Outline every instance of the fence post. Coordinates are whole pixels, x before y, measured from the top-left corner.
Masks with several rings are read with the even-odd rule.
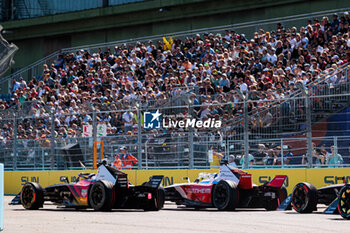
[[[147,140],[145,143],[145,150],[144,148],[145,152],[145,160],[146,166],[145,164],[145,169],[148,170],[148,159],[147,144]]]
[[[281,143],[280,147],[281,145],[281,152],[280,150],[281,156],[281,165],[283,169],[284,167],[284,156],[283,143],[283,139],[282,137],[280,143],[281,141],[280,145]]]
[[[338,137],[336,136],[333,137],[333,143],[334,141],[333,145],[335,146],[334,154],[337,155],[338,153],[338,144],[337,140],[338,142]]]
[[[311,113],[310,94],[310,90],[304,86],[300,83],[297,83],[297,87],[302,93],[305,97],[306,119],[306,134],[307,146],[307,150],[308,158],[307,156],[308,162],[308,167],[312,167],[312,154],[313,150],[312,145],[312,128]]]
[[[97,115],[95,107],[93,107],[93,120],[92,131],[93,141],[95,142],[97,139]]]
[[[193,169],[194,167],[194,154],[193,137],[193,127],[189,127],[189,169]],[[192,117],[193,115],[193,110],[192,105],[191,107],[192,102],[190,99],[188,105],[189,116]]]
[[[306,109],[306,121],[307,139],[307,143],[308,161],[308,166],[311,167],[312,167],[312,154],[313,150],[312,145],[312,129],[311,114],[310,95],[309,90],[307,90],[305,91]]]
[[[243,102],[244,106],[243,110],[244,118],[244,154],[244,168],[248,168],[249,164],[249,136],[248,119],[248,114],[247,101],[247,97],[245,96],[243,96]]]
[[[94,152],[96,148],[97,150],[97,145],[95,143],[97,140],[97,122],[96,109],[93,105],[92,103],[93,118],[92,121],[93,119],[92,128],[92,136],[93,142],[92,141],[93,148],[93,150]],[[93,152],[93,156],[92,160],[94,161],[94,157],[95,155]],[[95,166],[96,166],[94,163],[92,168],[93,170]]]
[[[16,113],[14,113],[14,118],[13,127],[14,131],[13,140],[13,155],[14,153],[13,162],[13,169],[16,170],[17,168],[17,122]]]
[[[177,165],[179,166],[183,166],[183,152],[180,150],[182,149],[181,146],[182,141],[184,140],[182,136],[181,138],[179,134],[176,135],[179,135],[175,138],[177,138],[176,144],[177,143],[176,149],[177,151]]]
[[[55,128],[54,111],[52,110],[50,114],[51,114],[51,134],[50,151],[50,167],[52,171],[54,169],[55,161]]]
[[[191,126],[189,133],[189,169],[193,169],[194,167],[194,160],[193,145],[193,129]]]
[[[140,103],[138,103],[136,104],[137,108],[137,115],[138,131],[138,163],[138,169],[142,169],[142,143],[141,126],[141,109]],[[147,154],[146,155],[147,157]]]
[[[227,133],[225,136],[226,140],[225,138],[226,143],[225,141],[226,154],[226,158],[224,159],[229,160],[230,154],[230,140],[228,138]]]

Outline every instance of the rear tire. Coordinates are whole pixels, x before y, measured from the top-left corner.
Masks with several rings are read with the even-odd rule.
[[[212,193],[212,200],[214,207],[215,207],[219,210],[233,210],[237,207],[239,199],[239,193],[237,188],[237,184],[235,182],[227,180],[221,180],[216,184]]]
[[[44,199],[43,189],[40,184],[31,182],[32,183],[26,183],[23,187],[20,196],[22,206],[26,209],[35,210],[40,209],[38,208],[43,207]]]
[[[339,192],[338,201],[338,210],[341,216],[345,219],[350,220],[350,187],[349,185],[345,185]]]
[[[151,204],[147,207],[143,209],[146,211],[158,211],[163,208],[165,200],[165,192],[163,187],[159,187],[156,191],[156,192],[152,194],[152,199]]]
[[[295,210],[300,213],[310,213],[315,210],[316,210],[317,202],[317,190],[315,186],[309,183],[304,182],[296,185],[293,190],[291,198],[292,200],[292,205],[294,209]]]
[[[115,201],[114,184],[111,182],[103,180],[100,180],[93,184],[89,192],[89,203],[92,208],[97,211],[108,211],[112,209],[114,205]]]

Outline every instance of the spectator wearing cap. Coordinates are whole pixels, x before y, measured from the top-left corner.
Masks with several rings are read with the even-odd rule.
[[[120,158],[122,162],[122,165],[123,169],[127,169],[128,170],[132,169],[132,167],[136,165],[138,161],[132,154],[128,153],[126,148],[125,146],[121,146],[120,149]]]
[[[268,54],[267,57],[267,61],[271,63],[273,65],[275,65],[277,61],[277,57],[275,53],[275,49],[273,48],[271,49],[270,49]]]
[[[222,74],[222,79],[220,80],[220,84],[219,84],[223,89],[224,92],[228,92],[229,90],[230,85],[230,81],[228,79],[226,74]]]
[[[19,80],[19,88],[23,90],[23,89],[27,88],[27,84],[26,81],[23,80],[23,77],[20,77]]]
[[[290,146],[287,145],[283,147],[284,156],[283,160],[284,158],[284,164],[288,164],[287,165],[292,163],[293,159],[293,152],[292,154]]]
[[[336,34],[338,31],[339,25],[339,21],[337,13],[334,13],[333,16],[333,22],[331,23],[331,27],[333,34]]]
[[[349,12],[345,11],[347,12],[344,12],[344,18],[347,23],[350,24],[350,21]]]
[[[235,156],[233,155],[229,155],[228,165],[233,167],[237,167],[236,163],[235,162]]]

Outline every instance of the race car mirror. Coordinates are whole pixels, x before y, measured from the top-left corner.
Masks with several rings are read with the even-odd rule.
[[[190,183],[190,181],[189,177],[182,177],[182,179],[188,181],[186,182]]]
[[[60,179],[61,182],[69,183],[68,177],[66,176],[61,176]]]

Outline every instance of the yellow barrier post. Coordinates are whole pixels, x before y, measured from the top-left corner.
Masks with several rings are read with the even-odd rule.
[[[97,169],[97,143],[95,140],[94,145],[94,169]]]

